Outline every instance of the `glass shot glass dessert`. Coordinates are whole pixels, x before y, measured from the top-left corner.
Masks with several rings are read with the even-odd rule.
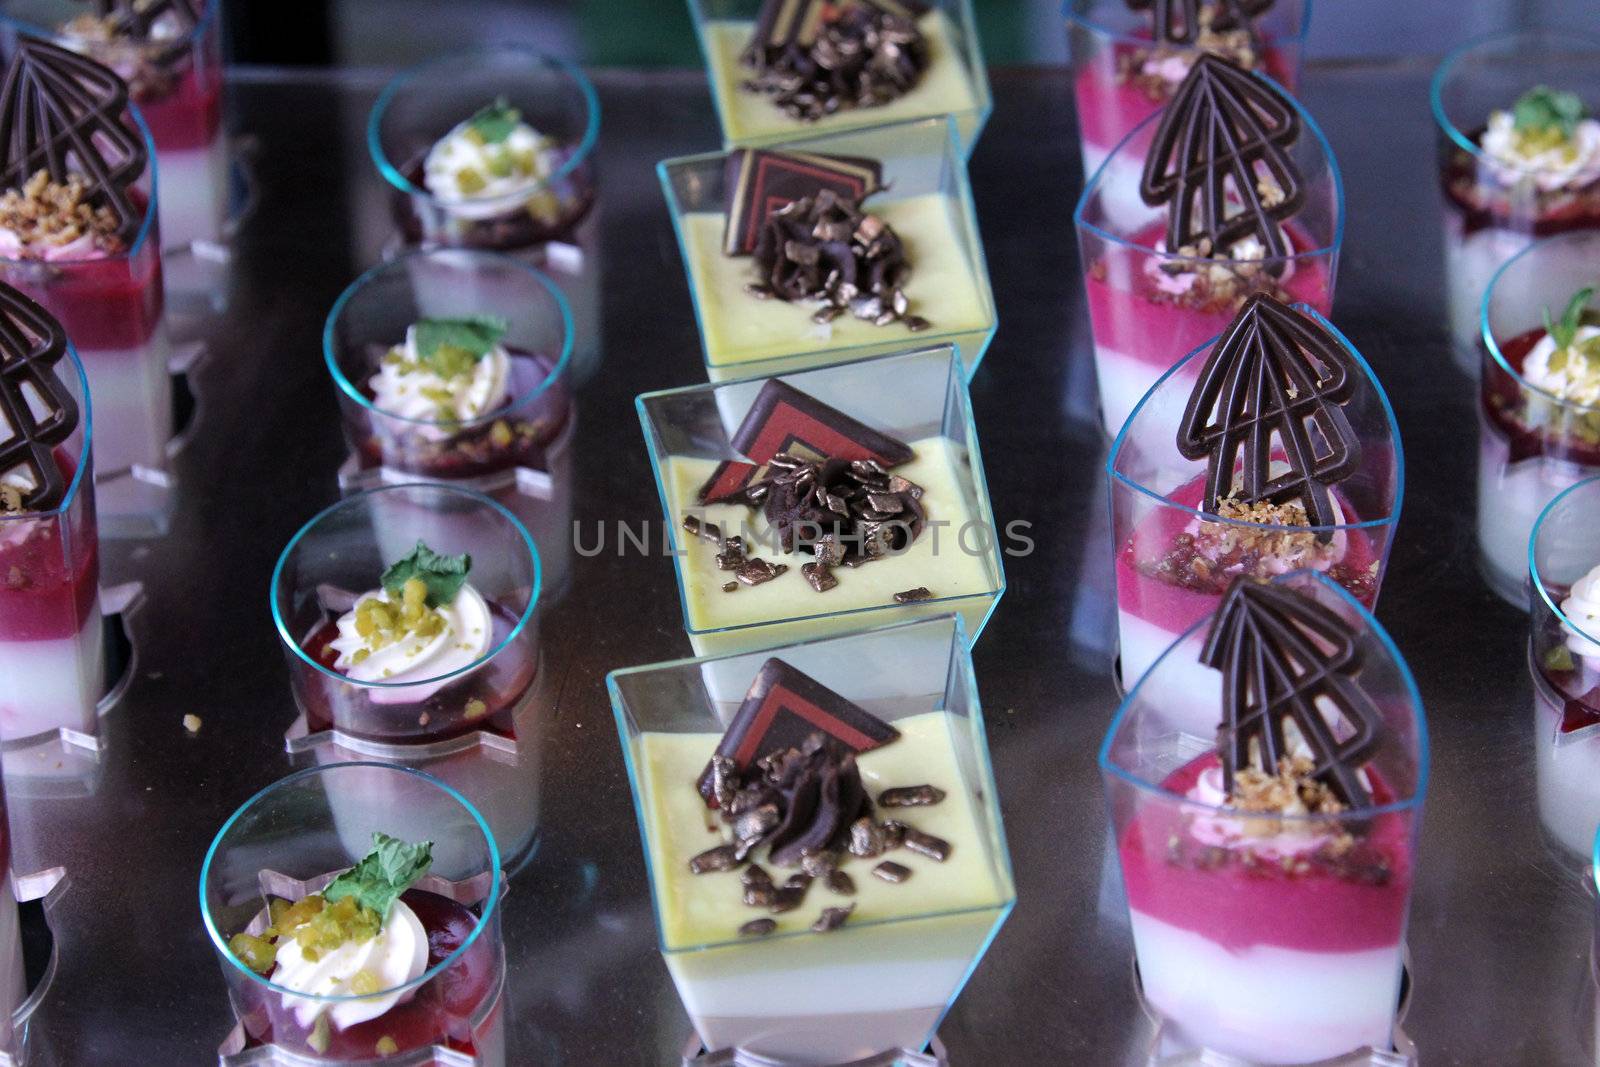
[[[1578,857],[1588,857],[1600,820],[1600,683],[1600,567],[1600,477],[1590,477],[1563,490],[1544,509],[1533,529],[1528,547],[1530,623],[1529,665],[1533,683],[1537,796],[1541,822],[1555,842]]]
[[[1528,535],[1542,509],[1564,488],[1600,471],[1600,299],[1600,230],[1565,234],[1538,241],[1512,257],[1492,278],[1480,304],[1481,362],[1479,428],[1477,535],[1482,569],[1491,588],[1513,604],[1524,605]]]
[[[951,116],[956,123],[961,154],[970,154],[993,106],[971,0],[689,0],[727,148],[768,146],[825,133],[928,117]]]
[[[1223,336],[1189,354],[1159,380],[1128,420],[1108,456],[1122,686],[1131,686],[1177,638],[1213,611],[1236,577],[1263,579],[1297,569],[1317,569],[1370,608],[1377,600],[1404,493],[1404,463],[1398,429],[1386,394],[1365,360],[1335,328],[1308,306],[1289,307],[1260,294],[1248,302]],[[1175,704],[1215,686],[1213,673],[1198,668],[1167,697]],[[1162,675],[1162,682],[1176,679],[1181,661]]]
[[[548,603],[568,588],[573,552],[571,528],[576,412],[570,382],[574,329],[566,299],[550,278],[517,258],[471,248],[409,251],[370,270],[355,281],[334,304],[324,330],[324,358],[337,388],[350,455],[340,473],[341,487],[350,492],[379,485],[426,481],[472,489],[490,496],[512,511],[533,534],[544,570],[544,597]]]
[[[957,345],[969,377],[975,373],[998,323],[964,163],[957,149],[953,120],[944,117],[788,142],[778,149],[745,149],[671,159],[657,165],[689,280],[708,376],[712,380],[781,373],[926,345]]]
[[[14,742],[47,734],[94,736],[105,679],[105,648],[99,596],[99,560],[91,445],[92,429],[87,377],[60,323],[32,299],[0,283],[0,474],[0,701],[0,741]]]
[[[540,795],[538,741],[551,706],[538,634],[540,563],[530,537],[515,516],[486,496],[453,486],[413,484],[382,487],[348,497],[314,517],[289,542],[273,571],[272,614],[289,663],[291,687],[302,715],[288,733],[288,749],[325,762],[357,755],[426,770],[464,793],[484,815],[508,864],[528,855],[536,840]],[[357,811],[391,802],[370,788],[329,797],[337,808]]]
[[[1566,31],[1537,30],[1480,39],[1458,49],[1442,62],[1431,83],[1431,104],[1438,130],[1448,308],[1459,360],[1464,368],[1476,369],[1479,304],[1491,278],[1504,262],[1534,239],[1574,230],[1600,230],[1600,39]]]
[[[1344,220],[1342,182],[1331,150],[1311,116],[1272,82],[1208,53],[1197,58],[1167,106],[1135,127],[1086,186],[1074,212],[1088,301],[1103,424],[1114,436],[1139,400],[1179,354],[1220,333],[1246,300],[1258,292],[1309,305],[1326,314],[1331,306]],[[1118,209],[1117,200],[1131,193],[1141,202],[1138,212]],[[1141,170],[1138,182],[1128,187],[1124,164]]]
[[[39,39],[17,38],[0,101],[0,279],[35,299],[64,327],[85,367],[95,400],[95,469],[102,532],[110,536],[161,533],[169,521],[171,479],[166,463],[173,427],[170,345],[163,317],[164,293],[157,221],[156,166],[149,134],[122,81],[105,66]]]
[[[959,616],[944,615],[748,654],[681,661],[615,671],[607,679],[643,841],[662,953],[699,1037],[708,1050],[738,1049],[767,1063],[820,1065],[864,1062],[878,1054],[921,1053],[1015,903],[1015,890],[967,641]]]
[[[1155,1046],[1174,1062],[1210,1062],[1214,1054],[1260,1064],[1391,1064],[1404,963],[1404,936],[1416,863],[1416,840],[1428,775],[1428,740],[1422,704],[1408,666],[1367,608],[1324,574],[1299,570],[1264,583],[1240,578],[1212,616],[1184,632],[1128,694],[1109,729],[1099,757],[1131,923],[1142,999],[1160,1022]],[[1166,698],[1199,670],[1214,675],[1203,699],[1175,705]]]
[[[483,816],[459,792],[425,772],[373,763],[340,763],[294,772],[248,799],[222,826],[206,855],[199,882],[202,917],[227,982],[237,1023],[220,1048],[221,1065],[271,1064],[323,1065],[384,1063],[412,1067],[442,1063],[495,1067],[505,1064],[504,1007],[505,963],[500,914],[503,879],[500,854]],[[333,799],[371,788],[390,803],[350,811]]]
[[[393,215],[403,242],[409,245],[467,247],[515,254],[548,274],[564,292],[575,320],[574,376],[583,381],[594,372],[600,359],[602,266],[595,162],[600,120],[599,99],[584,72],[569,62],[516,45],[494,45],[442,55],[400,73],[383,91],[370,114],[367,132],[369,153],[392,190]]]
[[[1264,72],[1290,92],[1296,91],[1311,12],[1308,0],[1280,0],[1264,5],[1205,0],[1201,3],[1176,5],[1148,0],[1068,0],[1064,5],[1084,174],[1086,181],[1105,165],[1114,148],[1143,121],[1169,104],[1200,54],[1214,54],[1228,59],[1244,70]],[[1124,209],[1133,223],[1145,214],[1137,195],[1141,162],[1130,156],[1119,159],[1105,177],[1106,210],[1113,215]],[[1195,13],[1192,26],[1184,18],[1189,12]]]
[[[1004,590],[1002,537],[993,519],[962,367],[948,346],[785,375],[642,394],[637,401],[671,543],[686,630],[697,655],[745,651],[917,616],[958,612],[975,639]]]

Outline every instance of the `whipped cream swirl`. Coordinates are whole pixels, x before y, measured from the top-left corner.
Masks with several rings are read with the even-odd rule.
[[[1577,349],[1600,336],[1600,327],[1583,325],[1578,328],[1572,344],[1564,349],[1559,349],[1554,338],[1547,332],[1529,352],[1523,363],[1522,376],[1528,383],[1563,400],[1590,406],[1600,405],[1600,367]]]
[[[484,657],[490,645],[493,629],[489,602],[470,584],[463,584],[451,602],[428,610],[439,618],[437,627],[407,630],[395,636],[363,636],[358,629],[361,604],[372,599],[399,609],[402,600],[381,589],[365,594],[337,622],[338,635],[329,645],[339,656],[334,666],[355,681],[388,683],[370,690],[370,699],[379,704],[416,702],[427,698],[447,684],[442,679]]]
[[[472,219],[493,218],[521,205],[507,202],[519,196],[529,197],[528,210],[547,222],[559,216],[559,203],[546,186],[564,162],[559,143],[518,118],[502,138],[484,137],[476,116],[458,124],[429,150],[424,162],[423,182],[428,192],[460,216]]]
[[[1564,616],[1563,627],[1567,631],[1566,647],[1575,654],[1589,661],[1600,660],[1600,644],[1587,635],[1600,633],[1600,565],[1598,565],[1572,585],[1569,595],[1561,603],[1561,611]]]
[[[417,325],[409,326],[404,344],[392,348],[368,383],[377,410],[423,424],[416,429],[425,437],[444,439],[459,428],[451,424],[471,422],[505,406],[509,400],[510,356],[505,346],[497,344],[476,360],[468,374],[446,378],[438,374],[421,357],[417,342]]]
[[[295,937],[284,937],[277,951],[271,982],[304,995],[283,994],[284,1007],[293,1012],[299,1025],[309,1030],[325,1007],[331,1024],[341,1030],[378,1018],[416,990],[396,990],[419,977],[427,969],[428,937],[422,922],[402,900],[395,900],[378,933],[365,940],[347,940],[333,950],[320,952],[315,960],[307,959]],[[385,991],[356,999],[337,1002],[330,1007],[312,997],[351,996],[358,975],[363,976],[360,986]]]
[[[1498,181],[1510,185],[1527,178],[1542,192],[1580,189],[1600,179],[1600,121],[1584,118],[1576,124],[1571,137],[1554,144],[1533,142],[1519,134],[1514,116],[1511,111],[1497,110],[1491,114],[1480,144],[1491,172]]]

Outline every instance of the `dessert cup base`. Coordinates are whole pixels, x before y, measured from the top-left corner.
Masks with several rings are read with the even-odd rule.
[[[194,382],[208,358],[205,346],[197,340],[173,346],[167,359],[166,370],[172,392],[172,426],[163,448],[159,466],[140,464],[113,470],[97,469],[95,479],[97,526],[100,537],[111,539],[163,537],[170,529],[178,484],[170,465],[191,439],[202,409]]]
[[[1145,997],[1137,959],[1132,962],[1135,995],[1141,1007],[1154,1026],[1145,1063],[1149,1067],[1288,1067],[1283,1063],[1252,1060],[1198,1046],[1188,1039],[1174,1023],[1163,1016]],[[1394,1049],[1382,1050],[1365,1047],[1332,1057],[1309,1062],[1296,1060],[1298,1067],[1417,1067],[1419,1060],[1415,1045],[1404,1031],[1402,1025],[1408,1010],[1412,986],[1408,951],[1402,942],[1401,951],[1403,968],[1399,996],[1392,1033]]]
[[[54,867],[28,875],[14,875],[12,879],[17,903],[25,991],[22,1001],[12,1012],[12,1039],[9,1047],[0,1048],[0,1067],[22,1067],[29,1062],[29,1021],[49,992],[57,971],[58,953],[50,916],[69,884],[64,868]]]
[[[738,1049],[707,1050],[697,1034],[691,1034],[683,1052],[682,1067],[785,1067],[785,1061]],[[942,1045],[936,1035],[925,1050],[915,1052],[903,1049],[888,1050],[863,1059],[852,1060],[847,1064],[836,1064],[829,1067],[949,1067],[950,1062]]]

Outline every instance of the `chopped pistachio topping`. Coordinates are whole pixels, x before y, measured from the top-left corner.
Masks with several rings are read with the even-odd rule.
[[[467,127],[471,135],[475,135],[475,139],[484,144],[497,144],[506,140],[521,121],[521,114],[519,110],[510,106],[505,97],[499,97],[492,103],[482,108],[467,120]]]
[[[388,1056],[397,1052],[399,1048],[398,1044],[392,1036],[388,1035],[384,1035],[375,1043],[375,1052],[381,1056]]]
[[[1575,670],[1575,663],[1571,651],[1564,645],[1557,645],[1544,652],[1543,661],[1545,668],[1552,671],[1565,672]]]
[[[427,606],[428,586],[421,578],[409,578],[402,583],[399,603],[369,597],[357,603],[355,626],[366,647],[358,650],[352,660],[360,663],[372,652],[392,645],[406,637],[432,638],[445,631],[447,623],[438,611]]]

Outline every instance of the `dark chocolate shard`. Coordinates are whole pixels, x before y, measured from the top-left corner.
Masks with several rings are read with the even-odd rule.
[[[887,850],[886,839],[883,828],[870,817],[861,817],[854,821],[850,826],[848,847],[850,854],[859,858],[874,858]]]
[[[1343,409],[1362,377],[1343,344],[1323,326],[1268,295],[1252,295],[1209,354],[1187,402],[1177,435],[1178,451],[1189,460],[1208,459],[1203,507],[1214,514],[1229,497],[1248,503],[1301,501],[1311,526],[1330,527],[1338,520],[1328,488],[1358,470],[1362,447]],[[1287,471],[1274,478],[1270,473],[1274,458],[1286,463]]]
[[[813,198],[826,189],[843,198],[858,202],[882,187],[882,164],[869,158],[748,149],[731,151],[726,162],[726,195],[727,217],[723,251],[731,257],[752,254],[771,213],[801,199]]]
[[[739,866],[740,860],[736,857],[735,846],[728,843],[704,851],[691,858],[689,865],[691,872],[695,875],[733,870]]]
[[[884,881],[892,883],[902,883],[911,877],[912,873],[911,869],[893,861],[883,861],[874,867],[872,871],[873,875]]]
[[[927,587],[918,587],[902,591],[894,593],[894,600],[898,603],[903,604],[916,602],[931,599],[933,595]]]
[[[766,936],[774,932],[778,924],[770,918],[757,918],[749,921],[741,925],[738,931],[741,936],[754,937]]]
[[[828,874],[826,881],[827,888],[836,894],[848,896],[854,895],[856,890],[854,881],[848,873],[842,870],[835,869]]]
[[[802,573],[813,589],[819,593],[830,590],[838,585],[838,580],[832,573],[830,568],[821,562],[809,562],[802,565]]]
[[[1200,29],[1202,7],[1211,8],[1211,28],[1221,31],[1243,28],[1254,32],[1254,19],[1270,8],[1274,0],[1126,0],[1127,7],[1136,11],[1153,11],[1152,36],[1158,42],[1174,45],[1194,45]]]
[[[1146,204],[1170,206],[1166,242],[1170,254],[1193,248],[1195,255],[1228,258],[1233,244],[1253,235],[1264,247],[1268,258],[1290,254],[1283,224],[1305,204],[1305,181],[1288,150],[1300,135],[1300,117],[1291,101],[1265,82],[1216,55],[1200,54],[1162,114],[1143,166],[1140,193]]]
[[[892,820],[885,826],[893,826],[902,836],[904,848],[943,863],[950,855],[951,845],[943,839]]]
[[[830,907],[824,908],[820,916],[811,926],[811,931],[819,933],[825,933],[836,929],[843,925],[853,911],[855,905],[852,903],[843,907]]]
[[[874,429],[778,379],[770,379],[763,386],[730,442],[739,452],[754,463],[765,464],[781,453],[799,458],[855,460],[870,459],[888,468],[908,462],[916,455],[907,444]]]
[[[927,783],[913,786],[895,787],[883,790],[879,795],[877,803],[883,808],[897,808],[934,805],[942,801],[947,794],[942,790]]]
[[[900,735],[893,727],[781,660],[773,657],[763,664],[718,746],[715,754],[731,759],[738,770],[746,773],[762,758],[800,746],[818,731],[849,752],[861,753],[889,743]],[[701,794],[712,800],[710,766],[700,779]]]
[[[1309,596],[1282,585],[1239,579],[1232,585],[1212,622],[1199,660],[1223,673],[1223,720],[1219,728],[1219,745],[1226,787],[1231,793],[1234,774],[1250,765],[1274,775],[1281,759],[1290,755],[1284,724],[1292,722],[1311,753],[1313,775],[1349,807],[1370,805],[1371,796],[1358,771],[1381,743],[1383,728],[1380,712],[1355,679],[1361,667],[1357,634],[1336,612]],[[1252,763],[1252,747],[1258,754],[1259,765]]]
[[[66,356],[67,337],[59,322],[41,306],[16,289],[0,283],[0,477],[11,475],[28,486],[19,490],[22,511],[45,512],[61,505],[69,488],[69,478],[54,454],[55,448],[67,440],[80,423],[80,408],[58,373],[57,364]]]
[[[0,188],[18,188],[42,168],[59,184],[77,175],[87,183],[89,204],[109,209],[117,220],[117,235],[130,245],[143,225],[147,207],[133,198],[129,187],[144,173],[147,163],[145,143],[127,121],[128,91],[124,82],[108,68],[80,54],[36,38],[19,36],[0,94],[0,146],[5,152]]]

